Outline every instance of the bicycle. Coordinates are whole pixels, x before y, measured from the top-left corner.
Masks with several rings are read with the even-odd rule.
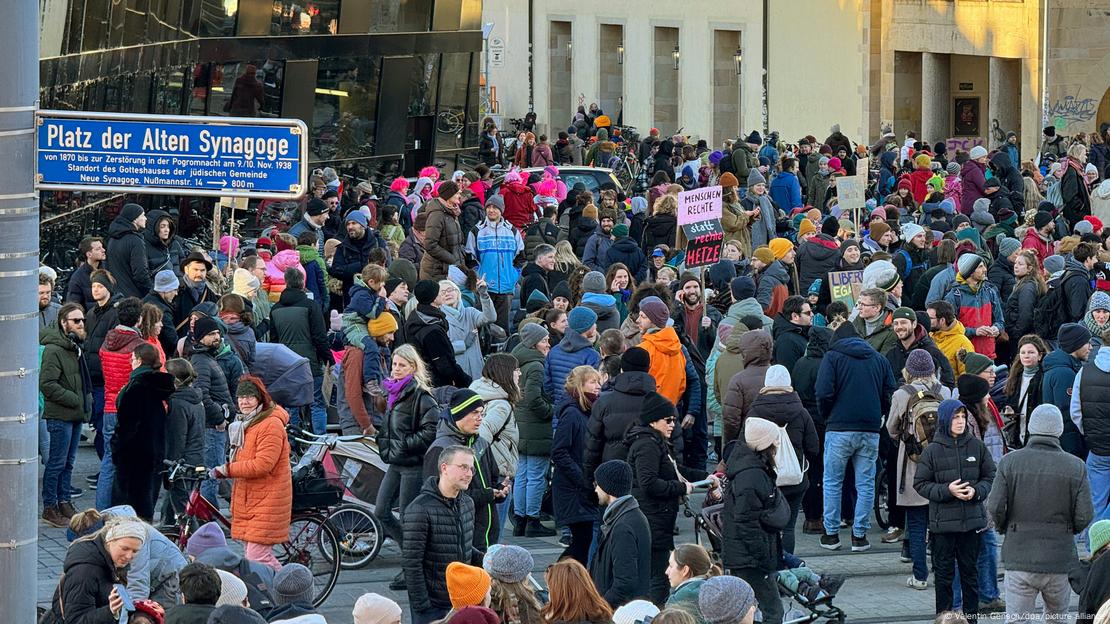
[[[283,564],[300,563],[312,572],[316,590],[312,603],[315,608],[322,605],[334,589],[341,567],[340,541],[334,529],[327,521],[326,516],[313,509],[303,510],[294,510],[291,517],[288,541],[274,546],[276,558]],[[201,524],[214,521],[229,531],[232,522],[226,517],[210,502],[200,494],[200,485],[207,477],[208,469],[203,466],[194,466],[179,462],[164,460],[169,469],[163,472],[169,485],[179,482],[193,485],[184,510],[176,514],[174,525],[160,528],[164,535],[173,542],[184,552],[190,536]]]

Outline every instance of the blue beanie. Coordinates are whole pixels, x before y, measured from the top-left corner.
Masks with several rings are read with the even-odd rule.
[[[580,334],[584,333],[596,324],[598,318],[596,313],[588,308],[579,306],[572,309],[567,315],[569,328]]]
[[[368,227],[368,221],[366,215],[360,211],[356,209],[351,211],[345,218],[345,222],[356,222],[364,227]]]

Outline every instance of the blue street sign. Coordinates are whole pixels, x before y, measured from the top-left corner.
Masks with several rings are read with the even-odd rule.
[[[286,199],[302,196],[307,188],[307,128],[301,120],[256,118],[196,117],[66,111],[39,111],[37,115],[37,188],[44,190],[69,190]]]

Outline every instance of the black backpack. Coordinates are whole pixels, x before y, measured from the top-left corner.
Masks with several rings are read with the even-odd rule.
[[[1066,280],[1072,277],[1082,277],[1078,272],[1070,271],[1065,271],[1056,284],[1051,286],[1045,295],[1038,299],[1034,307],[1033,320],[1033,328],[1035,333],[1041,336],[1055,337],[1060,326],[1067,322],[1066,295],[1063,290]]]
[[[265,617],[275,606],[268,586],[259,575],[250,568],[250,561],[244,556],[240,561],[236,574],[246,586],[248,603],[253,610]]]

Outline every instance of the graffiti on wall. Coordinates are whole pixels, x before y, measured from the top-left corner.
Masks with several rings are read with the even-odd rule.
[[[1060,126],[1061,119],[1064,126],[1072,122],[1084,122],[1092,120],[1097,111],[1098,102],[1093,98],[1085,98],[1081,99],[1076,96],[1068,95],[1061,100],[1059,99],[1052,103],[1048,111],[1049,116],[1055,121],[1055,125]]]
[[[973,147],[981,145],[986,146],[986,140],[980,137],[959,137],[946,139],[947,154],[954,154],[957,150],[970,151]]]

